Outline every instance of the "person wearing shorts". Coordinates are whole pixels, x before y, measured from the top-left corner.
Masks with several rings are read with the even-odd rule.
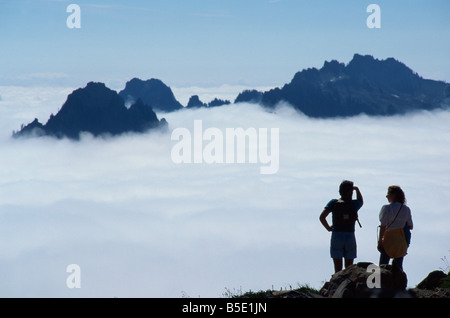
[[[320,215],[320,221],[327,231],[332,232],[330,243],[330,255],[333,260],[335,273],[343,270],[343,258],[345,261],[345,268],[353,264],[354,259],[357,257],[357,247],[355,235],[355,224],[358,219],[358,212],[363,204],[363,197],[358,187],[354,186],[353,182],[346,180],[340,184],[339,191],[341,198],[330,200]],[[332,225],[330,226],[326,218],[332,212]],[[352,199],[354,190],[356,193],[356,200]]]

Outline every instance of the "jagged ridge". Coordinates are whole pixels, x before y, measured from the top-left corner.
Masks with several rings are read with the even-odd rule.
[[[380,61],[369,55],[355,54],[352,60],[346,65],[335,60],[325,63],[321,69],[310,68],[296,73],[290,83],[267,91],[247,90],[238,95],[233,103],[258,103],[271,110],[279,103],[284,101],[307,116],[325,118],[354,116],[361,114],[386,116],[406,113],[419,110],[430,110],[450,107],[450,83],[424,79],[404,64],[392,58]],[[158,120],[154,111],[171,112],[185,108],[176,99],[171,89],[160,80],[152,79],[144,81],[136,78],[127,82],[125,88],[118,93],[107,88],[104,84],[89,82],[85,88],[74,91],[58,113],[52,116],[44,126],[36,119],[13,135],[16,137],[30,134],[77,138],[81,132],[88,132],[94,135],[109,134],[116,135],[125,132],[141,132],[154,128],[167,126],[165,119]],[[230,101],[216,98],[208,104],[202,102],[197,95],[192,95],[186,108],[204,107],[209,108],[230,104]],[[131,108],[125,107],[131,103]]]
[[[418,110],[430,110],[450,106],[450,85],[444,82],[424,79],[402,63],[392,58],[384,60],[379,60],[368,55],[364,56],[356,54],[347,66],[337,61],[325,62],[320,70],[312,68],[296,73],[292,81],[281,88],[276,88],[262,93],[261,102],[264,106],[272,108],[280,102],[285,101],[308,116],[313,117],[324,117],[353,116],[361,114],[374,115],[396,115]],[[240,95],[241,101],[248,101]]]
[[[71,93],[62,107],[56,115],[52,114],[45,125],[42,124],[36,119],[18,132],[13,134],[14,137],[33,135],[41,136],[46,135],[60,138],[65,137],[77,140],[82,132],[88,132],[95,136],[103,135],[107,134],[112,135],[118,135],[127,132],[144,132],[150,129],[157,128],[161,128],[167,125],[165,119],[158,120],[156,115],[152,108],[139,99],[129,108],[126,108],[124,101],[116,92],[108,88],[102,83],[89,82],[85,88],[78,89]]]

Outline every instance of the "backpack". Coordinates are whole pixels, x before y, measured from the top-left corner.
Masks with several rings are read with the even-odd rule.
[[[346,201],[339,199],[333,204],[332,211],[333,227],[334,231],[341,231],[345,232],[354,231],[354,225],[358,218],[358,214],[356,210],[352,201]]]

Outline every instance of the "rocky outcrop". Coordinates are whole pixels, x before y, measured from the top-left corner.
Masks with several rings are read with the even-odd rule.
[[[86,132],[95,136],[106,135],[117,135],[129,132],[144,132],[150,129],[166,129],[167,123],[165,119],[158,120],[157,116],[151,107],[139,99],[129,108],[125,107],[124,100],[114,91],[108,88],[102,83],[89,82],[85,88],[81,88],[76,90],[68,96],[67,100],[56,115],[52,114],[45,125],[41,124],[37,119],[24,127],[19,131],[13,133],[13,137],[32,136],[50,136],[61,138],[79,139],[81,133]]]
[[[390,265],[382,265],[376,269],[379,270],[379,286],[374,285],[370,286],[369,283],[375,284],[374,279],[374,271],[368,267],[372,264],[362,262],[353,265],[333,275],[330,281],[324,284],[320,292],[322,296],[330,298],[382,298],[405,297],[414,297],[414,295],[406,290],[407,282],[407,275],[402,271]]]
[[[418,284],[416,288],[412,289],[418,298],[450,298],[450,275],[443,272],[443,271],[437,270],[430,273],[423,281]]]
[[[320,291],[320,295],[328,298],[450,298],[450,276],[442,271],[434,271],[428,274],[426,278],[414,288],[407,289],[407,277],[406,273],[390,265],[381,265],[379,268],[380,272],[381,284],[380,288],[369,288],[367,282],[371,280],[372,271],[368,270],[368,266],[372,263],[359,263],[348,267],[348,268],[333,275],[330,281],[324,284]]]
[[[374,266],[371,262],[360,262],[332,275],[331,279],[325,283],[319,291],[309,288],[301,287],[303,288],[276,291],[272,290],[245,293],[237,298],[450,298],[450,276],[441,271],[436,271],[432,272],[415,288],[407,289],[407,274],[391,265]],[[379,275],[379,281],[377,282],[374,275]],[[375,272],[375,267],[378,272]]]

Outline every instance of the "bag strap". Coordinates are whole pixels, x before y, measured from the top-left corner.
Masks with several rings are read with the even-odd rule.
[[[395,217],[391,223],[387,226],[386,225],[386,230],[393,224],[397,217],[399,213],[403,206],[403,203],[402,203]]]
[[[395,220],[397,217],[399,213],[403,206],[403,202],[399,209],[393,221],[387,226],[386,226],[385,230],[387,230],[388,229],[390,225],[392,225]],[[378,231],[377,232],[377,241],[379,240]],[[378,228],[381,228],[381,225],[379,225]]]

